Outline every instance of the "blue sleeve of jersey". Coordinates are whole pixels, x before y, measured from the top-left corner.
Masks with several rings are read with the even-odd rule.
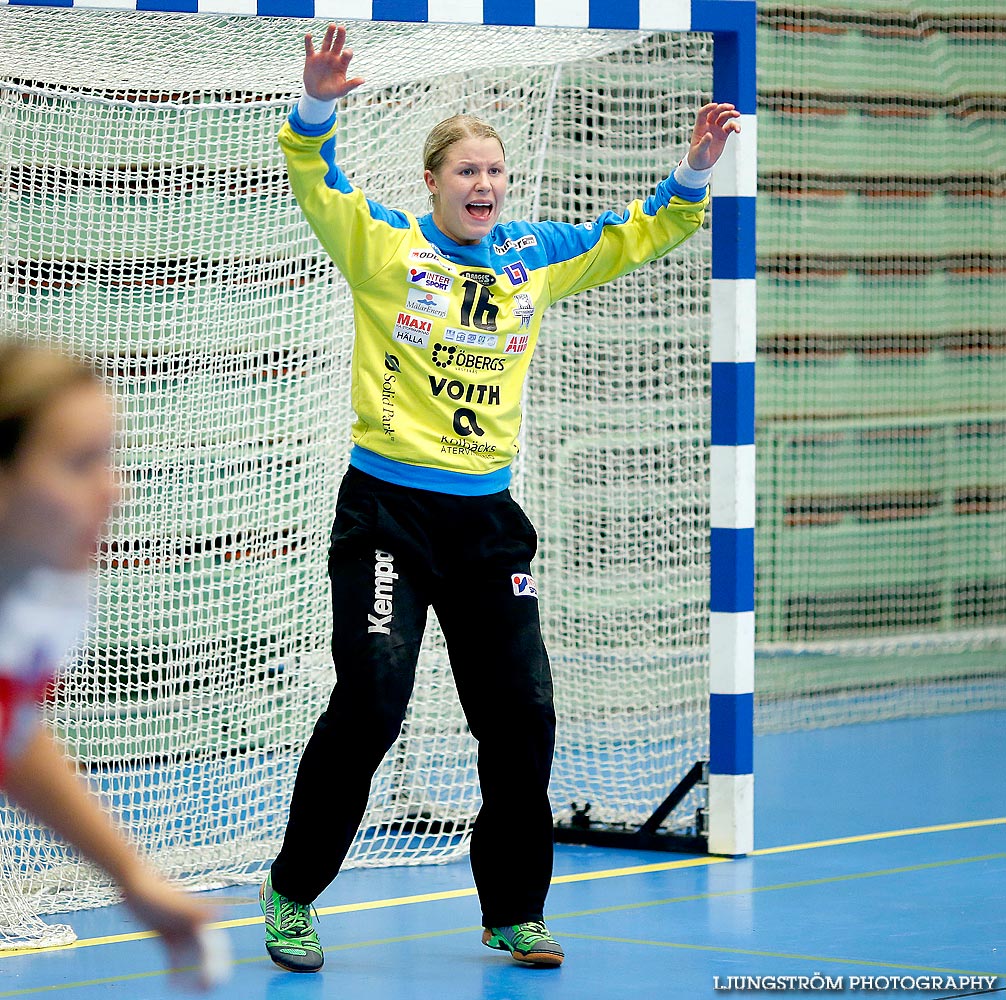
[[[326,134],[332,127],[336,120],[336,115],[334,112],[324,123],[308,123],[303,120],[299,113],[297,106],[295,105],[289,116],[289,122],[294,131],[301,135],[312,137],[317,137]]]
[[[537,223],[513,223],[506,226],[509,235],[514,239],[532,232],[537,238],[537,247],[522,248],[521,255],[529,265],[535,268],[574,259],[594,248],[602,236],[604,227],[621,225],[628,221],[630,213],[626,210],[620,213],[608,210],[592,222],[574,224],[545,221]],[[707,190],[687,188],[677,182],[672,175],[661,182],[652,194],[643,201],[643,213],[652,217],[662,208],[667,206],[675,196],[686,202],[695,203],[703,201]]]
[[[336,134],[321,145],[320,153],[328,168],[324,179],[326,186],[343,194],[352,193],[353,186],[336,161]],[[386,223],[394,228],[408,229],[410,224],[404,213],[389,209],[379,203],[367,198],[366,202],[373,218]],[[289,116],[289,122],[294,131],[308,137],[325,135],[332,127],[336,119],[336,114],[322,124],[312,124],[304,122],[295,106]]]
[[[644,201],[644,211],[649,215],[654,215],[658,209],[669,204],[674,195],[684,201],[694,203],[702,202],[706,195],[706,188],[689,188],[678,182],[673,174],[658,185],[654,193]]]

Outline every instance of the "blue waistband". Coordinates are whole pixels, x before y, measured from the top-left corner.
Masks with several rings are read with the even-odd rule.
[[[412,465],[389,459],[354,444],[350,457],[350,466],[384,481],[407,487],[460,496],[481,496],[500,492],[508,488],[511,478],[511,468],[507,466],[490,473],[480,474],[469,474]]]

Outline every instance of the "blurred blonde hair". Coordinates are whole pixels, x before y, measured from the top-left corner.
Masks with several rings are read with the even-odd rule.
[[[7,336],[0,338],[0,463],[6,464],[13,461],[39,415],[64,393],[79,386],[100,383],[96,373],[84,363],[51,348]]]

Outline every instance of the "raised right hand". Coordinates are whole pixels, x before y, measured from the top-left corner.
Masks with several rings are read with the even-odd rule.
[[[346,29],[342,26],[328,25],[319,51],[315,50],[311,33],[305,34],[305,59],[303,77],[305,90],[308,95],[319,100],[331,100],[341,98],[365,82],[361,77],[347,78],[348,67],[353,55],[352,49],[345,47]]]

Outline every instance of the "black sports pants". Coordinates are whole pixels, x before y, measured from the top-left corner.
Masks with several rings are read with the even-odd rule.
[[[320,716],[299,765],[283,847],[272,867],[273,887],[302,905],[312,902],[336,877],[361,822],[375,770],[399,734],[411,694],[428,608],[433,606],[444,635],[458,692],[471,732],[478,741],[478,769],[483,800],[471,839],[471,865],[487,927],[541,919],[552,870],[552,816],[547,791],[556,734],[550,666],[541,636],[538,603],[526,578],[538,542],[533,526],[507,491],[480,497],[462,497],[396,486],[349,468],[340,489],[329,560],[334,622],[332,644],[336,681],[327,710]]]

